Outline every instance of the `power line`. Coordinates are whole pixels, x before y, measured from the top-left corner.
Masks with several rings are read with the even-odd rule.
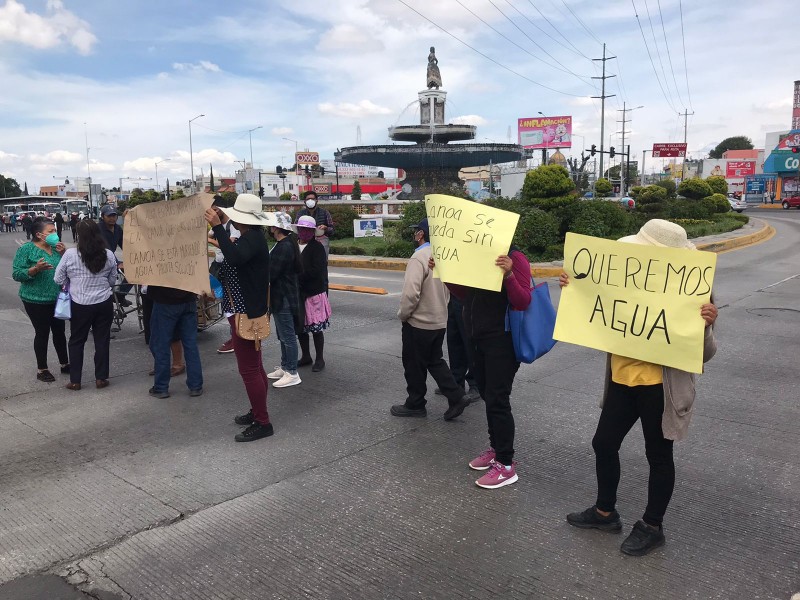
[[[655,47],[656,54],[658,58],[661,69],[663,75],[664,85],[670,98],[674,102],[674,98],[672,97],[671,90],[668,85],[667,77],[654,29],[647,0],[644,0],[644,2]]]
[[[660,17],[665,43],[666,48],[673,81],[678,98],[681,104],[685,106],[679,91],[671,58],[671,54],[666,33],[664,21],[663,14],[660,4],[660,0],[657,0],[658,9]]]
[[[598,43],[602,43],[577,15],[567,4],[565,0],[561,0],[562,3],[572,15],[575,19],[590,36]]]
[[[634,10],[636,19],[644,42],[649,59],[658,83],[665,100],[673,111],[677,112],[670,99],[668,98],[661,81],[654,63],[640,19],[635,5],[634,0],[631,0]]]
[[[688,74],[688,64],[686,58],[686,49],[685,44],[684,25],[682,7],[682,2],[683,1],[679,0],[680,18],[681,24],[681,28],[683,51],[684,64],[685,68],[686,85],[689,103],[690,108],[693,110],[689,85]]]
[[[403,0],[396,0],[408,8],[440,30],[460,43],[496,65],[513,74],[535,85],[562,95],[581,98],[585,97],[584,95],[568,93],[548,86],[532,79],[522,74],[499,62],[462,40],[435,22],[418,11]]]
[[[510,0],[506,0],[506,3],[515,10],[525,19],[545,35],[564,48],[589,60],[589,57],[584,54],[567,39],[544,15],[533,3],[531,0],[527,0],[539,13],[556,31],[570,46],[564,44],[552,36],[516,7]]]

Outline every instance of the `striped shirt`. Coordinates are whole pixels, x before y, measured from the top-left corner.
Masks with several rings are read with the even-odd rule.
[[[63,285],[68,284],[72,300],[78,304],[85,305],[91,305],[100,303],[112,296],[112,287],[116,282],[117,275],[116,258],[110,250],[106,250],[106,263],[99,273],[92,273],[85,264],[79,254],[77,249],[73,248],[67,250],[62,257],[54,275],[55,284]]]

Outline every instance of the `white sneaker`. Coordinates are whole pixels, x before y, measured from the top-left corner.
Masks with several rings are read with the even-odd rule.
[[[276,370],[268,374],[267,373],[267,378],[272,379],[281,379],[285,374],[281,367],[276,367]]]
[[[273,383],[273,387],[278,388],[282,388],[297,385],[301,383],[301,379],[299,374],[291,374],[285,371],[283,377],[279,380]]]

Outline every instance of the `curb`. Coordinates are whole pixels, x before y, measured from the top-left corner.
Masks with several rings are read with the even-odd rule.
[[[758,231],[753,233],[725,240],[698,245],[697,249],[711,252],[720,253],[753,245],[765,241],[775,235],[776,231],[771,225],[765,222],[763,227]]]
[[[397,271],[405,271],[407,263],[407,259],[397,259],[393,260],[373,258],[356,259],[333,256],[329,256],[328,267],[354,268],[384,270]]]
[[[382,288],[377,288],[369,287],[338,284],[329,284],[328,290],[353,292],[380,295],[388,295],[388,291]]]

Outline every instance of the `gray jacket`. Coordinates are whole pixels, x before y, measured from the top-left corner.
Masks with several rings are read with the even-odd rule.
[[[695,399],[695,374],[669,367],[663,366],[662,371],[664,394],[664,411],[662,417],[662,431],[665,439],[677,441],[685,439],[691,418]],[[713,330],[713,326],[705,327],[704,340],[703,363],[707,362],[716,354],[717,346]],[[611,380],[611,358],[609,353],[606,363],[606,375],[603,396],[599,405],[602,409],[608,394],[609,384]]]

